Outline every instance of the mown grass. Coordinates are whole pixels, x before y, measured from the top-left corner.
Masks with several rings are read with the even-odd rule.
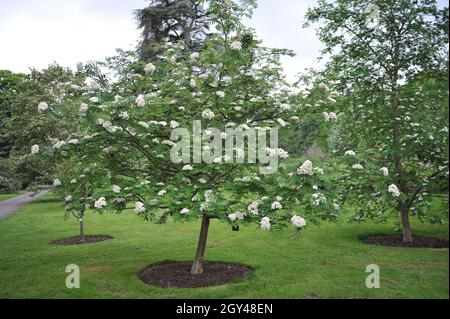
[[[105,234],[114,236],[113,240],[84,245],[66,246],[55,246],[48,243],[53,240],[78,234],[78,224],[74,219],[63,221],[63,205],[49,194],[24,207],[0,222],[0,298],[449,298],[449,260],[448,249],[435,249],[380,247],[362,244],[358,239],[368,235],[393,233],[395,226],[391,224],[381,225],[370,223],[349,225],[326,223],[319,227],[310,227],[297,238],[294,229],[266,232],[260,230],[254,225],[233,233],[226,223],[214,220],[211,224],[206,254],[207,261],[223,261],[247,264],[254,268],[254,272],[246,279],[221,286],[197,289],[165,289],[146,285],[137,278],[137,272],[147,265],[165,260],[191,260],[195,252],[200,221],[185,223],[168,222],[164,225],[155,225],[146,223],[132,213],[98,215],[88,214],[85,223],[87,234]],[[428,225],[413,221],[414,234],[438,236],[448,239],[448,225]],[[69,264],[78,264],[81,270],[81,289],[69,289],[65,287],[65,267]],[[379,264],[381,275],[381,286],[378,290],[365,288],[366,268],[368,264]]]

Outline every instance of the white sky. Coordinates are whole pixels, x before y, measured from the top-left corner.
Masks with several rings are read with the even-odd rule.
[[[31,66],[41,69],[54,61],[74,69],[77,61],[100,60],[115,53],[115,48],[132,49],[136,44],[140,35],[131,12],[135,9],[142,8],[148,4],[146,0],[0,0],[0,69],[6,69],[16,72],[27,72]],[[321,46],[313,29],[301,29],[306,9],[318,0],[258,0],[258,7],[250,24],[254,28],[266,46],[292,49],[297,53],[297,57],[284,59],[284,66],[289,79],[293,80],[296,74],[308,67],[316,67],[320,64],[316,62]],[[443,5],[448,1],[438,0]]]

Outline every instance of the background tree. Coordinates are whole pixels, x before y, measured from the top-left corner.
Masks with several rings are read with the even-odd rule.
[[[448,72],[448,9],[439,10],[434,0],[402,0],[398,1],[380,0],[369,4],[365,1],[340,0],[336,1],[322,1],[308,11],[306,27],[319,21],[317,34],[325,46],[324,53],[329,59],[324,75],[340,94],[342,104],[337,104],[344,115],[339,123],[341,133],[338,154],[346,153],[344,162],[351,165],[345,169],[345,196],[348,201],[356,203],[360,208],[357,214],[359,220],[367,218],[385,219],[388,212],[398,212],[401,219],[404,242],[413,241],[409,219],[410,213],[423,215],[431,196],[432,186],[440,176],[448,176],[448,83],[446,77],[438,76]],[[418,78],[426,79],[423,85],[418,85]]]
[[[142,31],[141,40],[138,47],[138,53],[141,60],[146,61],[153,59],[162,52],[160,44],[165,41],[176,42],[183,41],[189,50],[199,49],[206,37],[206,33],[209,28],[207,22],[207,13],[204,5],[205,1],[199,0],[151,0],[147,8],[135,10],[135,17],[138,22],[138,26]]]
[[[81,93],[80,88],[85,85],[82,78],[77,79],[71,70],[55,64],[41,71],[33,69],[29,75],[17,85],[16,91],[10,98],[10,117],[6,118],[4,137],[11,143],[10,164],[14,174],[20,181],[23,187],[41,183],[46,184],[52,182],[55,171],[55,163],[48,158],[44,159],[32,155],[31,149],[33,145],[54,145],[53,141],[63,137],[69,137],[73,129],[71,122],[62,116],[57,120],[52,120],[43,113],[49,108],[63,114],[67,111],[74,111],[61,106],[61,102],[68,96],[77,96]]]
[[[9,154],[12,146],[10,141],[6,137],[7,130],[6,129],[6,121],[10,118],[11,98],[14,95],[19,84],[25,78],[25,74],[16,74],[7,70],[0,70],[0,191],[10,191],[20,188],[20,182],[15,178],[10,166],[9,158]]]

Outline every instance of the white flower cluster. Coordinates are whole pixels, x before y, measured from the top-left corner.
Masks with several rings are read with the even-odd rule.
[[[389,175],[389,171],[388,168],[384,167],[383,166],[380,170],[384,176],[388,176]]]
[[[395,184],[392,184],[388,186],[388,192],[392,194],[393,197],[398,197],[400,196],[400,192],[398,188]]]
[[[184,215],[190,212],[191,211],[187,208],[183,208],[180,212],[180,214]]]
[[[259,202],[257,201],[253,201],[255,202],[250,203],[247,208],[249,212],[253,214],[253,215],[257,215],[259,212]]]
[[[236,219],[241,220],[245,219],[244,218],[244,214],[239,211],[236,211],[236,212],[229,214],[228,217],[232,222],[236,220]]]
[[[274,201],[271,205],[271,209],[274,210],[281,210],[282,208],[282,204],[278,201]]]
[[[95,208],[100,209],[106,206],[107,205],[105,197],[101,197],[99,198],[95,201],[94,206]]]
[[[313,175],[313,166],[311,161],[310,160],[306,160],[297,170],[297,174],[302,175]]]
[[[356,153],[352,150],[347,150],[344,154],[344,155],[349,156],[356,156]]]
[[[31,154],[34,155],[39,153],[40,149],[39,145],[36,144],[32,146],[31,149]]]
[[[242,43],[239,41],[233,41],[230,45],[230,49],[237,51],[240,51],[242,48]]]
[[[112,190],[114,193],[120,193],[121,191],[121,187],[117,185],[113,185]]]
[[[290,157],[289,156],[288,152],[281,148],[274,149],[272,148],[266,147],[265,150],[266,155],[270,157],[274,157],[277,156],[282,159],[286,159]]]
[[[300,228],[304,228],[302,227],[306,226],[306,220],[299,216],[295,215],[291,218],[291,222],[295,227]]]
[[[361,164],[357,163],[357,164],[352,165],[352,168],[358,170],[363,170],[364,168]]]
[[[260,225],[261,229],[266,230],[270,230],[271,227],[270,220],[268,217],[263,217],[260,222]]]
[[[216,198],[214,194],[213,195],[213,190],[206,190],[204,193],[205,200],[200,206],[200,210],[203,211],[207,210],[210,206],[216,202]]]
[[[323,112],[323,114],[325,121],[337,121],[337,117],[336,113],[332,112]]]
[[[311,203],[316,206],[318,206],[323,203],[326,203],[326,198],[322,193],[318,192],[312,194]]]
[[[40,113],[46,111],[48,108],[48,104],[45,102],[40,102],[38,105],[38,112]]]
[[[138,107],[144,107],[145,105],[145,99],[144,95],[141,94],[136,98],[135,103]]]
[[[151,63],[147,63],[149,64],[146,64],[144,68],[144,72],[147,74],[153,74],[156,69],[156,67]]]
[[[135,203],[135,207],[134,209],[135,213],[139,214],[145,212],[145,205],[141,202],[139,201]]]
[[[205,109],[202,113],[202,117],[209,120],[213,119],[215,116],[214,112],[209,109]]]
[[[88,105],[85,103],[81,103],[80,107],[79,108],[79,115],[82,116],[86,116],[89,108],[88,109]]]
[[[61,185],[62,184],[60,180],[59,179],[55,179],[53,182],[53,186],[56,187]]]

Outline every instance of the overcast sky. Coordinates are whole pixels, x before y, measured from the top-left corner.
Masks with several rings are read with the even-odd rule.
[[[43,68],[54,61],[74,69],[77,61],[100,60],[115,53],[115,48],[129,49],[135,47],[140,34],[132,15],[132,10],[147,6],[147,1],[140,0],[0,0],[0,69],[7,69],[17,72],[28,72],[30,67]],[[316,62],[321,46],[312,29],[301,29],[306,9],[318,0],[258,0],[258,6],[250,25],[255,28],[259,37],[263,39],[265,46],[293,49],[298,55],[294,58],[287,58],[283,61],[288,77],[292,80],[296,74],[308,67],[319,66]],[[439,0],[440,5],[446,5],[449,1]]]

